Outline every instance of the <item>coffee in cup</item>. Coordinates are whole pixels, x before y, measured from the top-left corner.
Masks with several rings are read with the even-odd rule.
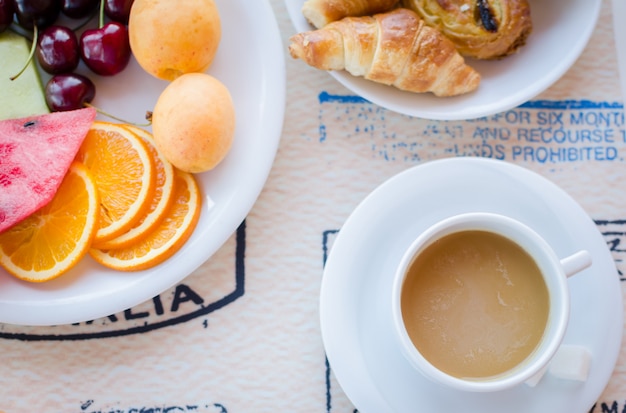
[[[533,258],[516,243],[496,233],[480,230],[466,230],[447,235],[430,244],[413,261],[408,268],[401,296],[401,312],[408,335],[419,352],[437,368],[455,377],[470,379],[484,379],[502,374],[514,368],[533,352],[542,338],[548,320],[549,298],[547,287],[540,270]]]
[[[522,223],[502,215],[487,213],[468,213],[446,219],[434,225],[418,237],[405,254],[397,270],[392,299],[394,322],[403,351],[411,363],[429,378],[465,390],[490,391],[511,387],[529,379],[543,370],[560,346],[569,316],[569,294],[566,278],[590,265],[590,255],[583,250],[560,261],[547,242],[534,231]]]

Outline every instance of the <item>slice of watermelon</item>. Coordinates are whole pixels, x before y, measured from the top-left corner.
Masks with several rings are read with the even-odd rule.
[[[52,199],[85,137],[96,115],[96,110],[91,107],[67,112],[58,112],[24,118],[0,121],[0,232],[12,226],[45,205]]]

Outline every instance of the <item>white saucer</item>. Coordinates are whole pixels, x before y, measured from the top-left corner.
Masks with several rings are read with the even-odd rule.
[[[361,413],[398,412],[438,412],[493,413],[588,412],[606,387],[615,366],[621,345],[623,308],[620,282],[612,255],[594,222],[570,196],[553,183],[533,172],[506,162],[476,158],[451,158],[431,162],[406,170],[387,181],[365,198],[347,220],[335,240],[326,263],[321,290],[321,327],[324,344],[331,368],[344,392]],[[551,243],[558,255],[563,257],[581,249],[587,249],[593,257],[592,267],[568,279],[571,289],[571,317],[564,343],[582,345],[590,351],[593,357],[587,382],[559,380],[548,373],[534,389],[525,385],[497,393],[466,393],[437,386],[406,365],[393,336],[390,320],[390,300],[393,271],[404,251],[419,232],[441,218],[458,213],[472,211],[496,212],[514,217],[532,227]]]

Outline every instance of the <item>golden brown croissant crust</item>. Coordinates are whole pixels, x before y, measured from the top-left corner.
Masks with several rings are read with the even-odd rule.
[[[501,58],[516,52],[526,41],[532,30],[530,6],[527,0],[401,0],[402,5],[415,11],[430,26],[436,28],[453,41],[462,55],[482,59],[494,59]]]
[[[349,17],[330,23],[321,29],[296,34],[291,37],[289,50],[292,57],[301,59],[311,66],[324,70],[345,70],[355,76],[362,76],[367,79],[413,92],[431,92],[438,96],[452,96],[470,92],[478,87],[480,80],[480,75],[466,63],[452,42],[435,29],[428,27],[414,12],[400,7],[390,12],[360,17]]]
[[[385,12],[390,10],[398,4],[399,0],[306,0],[303,5],[302,9],[302,13],[307,20],[316,28],[321,28],[330,22],[340,20],[345,17],[357,17],[375,14]]]

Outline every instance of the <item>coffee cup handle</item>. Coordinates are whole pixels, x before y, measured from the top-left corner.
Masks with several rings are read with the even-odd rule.
[[[585,347],[562,344],[559,348],[550,363],[537,373],[526,381],[525,384],[531,387],[535,387],[543,377],[548,370],[555,377],[568,380],[586,381],[591,357],[589,352]],[[585,250],[582,250],[560,260],[561,265],[567,278],[589,267],[592,263],[592,258],[589,252]]]
[[[530,387],[535,387],[548,371],[553,376],[559,379],[583,382],[587,381],[592,357],[590,352],[587,348],[577,345],[562,344],[550,363],[524,383]]]
[[[585,250],[581,250],[565,258],[561,259],[561,264],[567,277],[569,277],[587,268],[591,265],[592,261],[591,256],[589,252]]]

